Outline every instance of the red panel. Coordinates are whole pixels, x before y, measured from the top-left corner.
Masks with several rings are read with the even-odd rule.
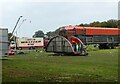
[[[117,32],[120,31],[119,29],[115,28],[99,28],[93,27],[95,28],[91,27],[86,27],[86,35],[116,35],[120,34],[120,33]]]
[[[117,28],[101,28],[101,27],[75,27],[75,26],[68,26],[68,27],[65,27],[66,30],[68,30],[68,31],[74,31],[74,28],[76,29],[76,34],[82,34],[82,33],[85,33],[86,35],[120,35],[120,29]],[[84,31],[84,30],[86,30]],[[85,31],[87,31],[85,32]]]
[[[83,33],[83,29],[85,28],[81,27],[77,27],[73,26],[69,26],[64,28],[68,31],[77,31],[76,32],[76,34],[82,34]],[[74,30],[74,29],[75,29],[76,30]]]
[[[83,34],[85,32],[83,30],[85,29],[82,27],[76,27],[76,34]]]
[[[74,26],[69,26],[65,27],[66,28],[64,29],[69,31],[74,29],[76,27]]]
[[[75,38],[71,38],[70,42],[71,44],[75,43],[80,44],[79,40]]]

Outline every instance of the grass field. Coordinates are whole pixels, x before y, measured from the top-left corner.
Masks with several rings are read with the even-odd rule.
[[[7,57],[3,57],[2,61],[3,65],[2,67],[3,69],[2,74],[3,72],[3,82],[50,82],[48,81],[55,82],[117,82],[118,80],[118,49],[114,49],[110,50],[103,50],[89,51],[89,55],[87,56],[54,56],[53,53],[39,52],[32,51],[27,54],[12,56]]]

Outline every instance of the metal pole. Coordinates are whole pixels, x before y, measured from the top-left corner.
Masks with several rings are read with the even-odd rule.
[[[16,37],[14,37],[15,43],[15,53],[17,49],[17,40],[16,42],[17,38],[17,30],[16,33]]]
[[[12,32],[12,34],[13,34],[15,30],[20,19],[21,18],[24,16],[20,16],[17,21],[15,26]]]

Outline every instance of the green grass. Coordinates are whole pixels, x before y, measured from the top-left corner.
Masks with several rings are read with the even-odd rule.
[[[111,50],[105,50],[89,51],[89,55],[87,56],[53,56],[53,53],[39,52],[32,51],[27,54],[21,55],[11,56],[7,57],[3,57],[3,62],[2,60],[3,66],[2,65],[3,72],[2,70],[3,76],[3,82],[50,82],[48,81],[55,82],[117,82],[118,80],[118,51],[117,49],[113,49]]]

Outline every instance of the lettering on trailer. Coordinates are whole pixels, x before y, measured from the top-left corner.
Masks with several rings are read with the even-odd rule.
[[[27,39],[28,41],[21,41],[21,43],[29,43],[26,45],[34,45],[34,43],[41,43],[41,41],[35,41],[35,38],[34,40],[32,39]],[[30,40],[31,41],[29,41],[29,40]]]
[[[17,43],[19,47],[26,46],[43,46],[43,38],[19,38],[17,41]]]

